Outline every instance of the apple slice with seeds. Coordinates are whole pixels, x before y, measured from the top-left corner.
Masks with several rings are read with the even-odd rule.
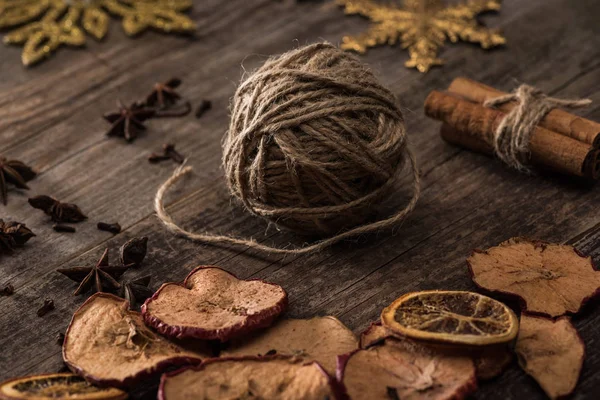
[[[516,337],[518,330],[518,321],[516,316],[506,305],[486,296],[477,293],[462,291],[434,291],[411,292],[403,295],[382,311],[381,318],[383,326],[400,335],[417,340],[459,345],[478,346],[485,346],[510,342]]]
[[[305,362],[295,357],[275,356],[260,357],[220,358],[208,360],[199,366],[184,369],[163,375],[159,389],[158,400],[184,400],[188,399],[203,400],[258,399],[285,400],[321,400],[325,399],[340,400],[345,398],[338,382],[331,378],[323,368],[316,362]]]
[[[571,323],[569,317],[562,317],[555,321],[551,319],[523,314],[521,318],[520,329],[515,349],[520,365],[526,373],[532,376],[539,384],[549,397],[553,399],[565,397],[572,393],[576,386],[581,370],[585,353],[585,346],[578,333]]]
[[[142,313],[146,324],[168,337],[226,341],[258,329],[270,326],[273,322],[287,307],[287,294],[280,286],[258,280],[241,280],[223,269],[212,266],[200,266],[189,274],[182,285],[173,283],[164,284],[142,307]]]
[[[306,360],[313,360],[319,362],[329,373],[335,373],[337,355],[345,354],[357,349],[358,343],[356,336],[337,318],[330,316],[308,319],[283,319],[265,331],[255,333],[252,337],[234,340],[227,349],[220,354],[225,357],[231,357],[272,354],[273,353],[286,355],[299,356]]]
[[[169,367],[201,363],[201,355],[187,351],[161,337],[145,326],[140,313],[129,310],[128,302],[114,295],[103,293],[97,293],[89,298],[74,314],[66,333],[63,345],[63,359],[70,369],[89,381],[103,386],[130,387],[139,381],[162,372]]]
[[[433,344],[429,342],[422,342],[414,341],[420,345],[429,347],[431,351],[444,353],[449,355],[462,356],[471,358],[475,364],[477,380],[490,380],[500,375],[508,366],[513,358],[512,351],[505,345],[478,346],[474,347]],[[374,322],[361,334],[360,341],[360,348],[366,349],[378,344],[389,338],[396,338],[400,340],[406,339],[380,324],[382,322]]]
[[[46,374],[14,378],[0,383],[0,399],[5,400],[49,400],[53,399],[74,400],[123,400],[128,398],[127,393],[119,389],[107,387],[101,388],[92,385],[81,377],[77,375],[69,373],[58,373],[56,374]]]
[[[467,260],[473,281],[482,288],[494,292],[515,296],[521,300],[527,312],[555,317],[568,313],[572,314],[577,313],[585,302],[600,293],[600,271],[595,270],[591,257],[583,257],[573,246],[555,244],[522,238],[514,238],[484,251],[476,250]]]
[[[338,379],[343,383],[350,398],[354,400],[393,399],[416,399],[439,400],[462,399],[477,389],[475,367],[471,358],[462,356],[453,356],[438,352],[407,339],[387,338],[382,342],[367,349],[357,351],[338,358]]]

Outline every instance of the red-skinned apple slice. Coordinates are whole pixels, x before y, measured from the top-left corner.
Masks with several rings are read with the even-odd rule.
[[[338,358],[338,379],[344,384],[348,396],[354,400],[391,399],[447,400],[452,399],[462,399],[477,389],[474,362],[468,357],[457,357],[433,351],[412,341],[393,338],[389,338],[365,350],[360,350]]]
[[[592,258],[582,256],[573,246],[557,244],[517,237],[510,239],[484,251],[476,250],[467,261],[473,281],[480,287],[489,291],[515,297],[521,300],[523,308],[529,313],[553,317],[578,313],[586,302],[600,294],[600,271],[596,270]]]
[[[340,400],[346,398],[338,382],[331,378],[323,368],[316,362],[307,362],[295,357],[275,356],[261,357],[220,358],[208,360],[197,367],[187,368],[163,375],[160,386],[158,396],[159,400],[182,400],[186,399],[205,400],[221,400],[254,398],[276,400],[315,400],[332,399]]]
[[[213,266],[200,266],[190,273],[182,285],[173,283],[164,284],[142,307],[142,313],[146,324],[152,327],[165,336],[177,338],[190,338],[226,341],[258,329],[270,326],[273,322],[287,307],[287,294],[280,286],[258,280],[241,280],[228,272]]]
[[[556,320],[526,314],[522,314],[520,329],[515,349],[520,365],[526,373],[532,376],[551,399],[564,398],[570,395],[575,388],[582,368],[585,355],[585,346],[580,336],[568,317],[562,317]]]
[[[415,342],[422,346],[425,346],[435,352],[441,352],[450,355],[469,357],[473,360],[476,370],[477,379],[482,380],[490,380],[501,374],[511,362],[513,358],[512,353],[508,346],[504,345],[495,345],[484,347],[476,347],[444,345],[419,342]],[[385,327],[379,322],[374,322],[360,335],[360,345],[361,349],[366,349],[378,344],[389,338],[396,338],[402,341],[406,339]]]
[[[308,319],[285,319],[278,322],[273,326],[264,331],[257,332],[250,337],[234,340],[227,349],[222,352],[222,356],[228,357],[251,356],[258,356],[272,353],[297,356],[318,362],[330,373],[335,373],[337,355],[345,354],[357,349],[358,343],[355,335],[337,318],[330,316]]]
[[[97,293],[89,298],[75,313],[65,335],[63,346],[63,359],[71,370],[97,385],[125,388],[132,386],[139,381],[160,373],[170,366],[195,365],[201,363],[201,355],[187,351],[159,336],[145,326],[140,313],[129,310],[129,304],[124,300],[111,294]]]

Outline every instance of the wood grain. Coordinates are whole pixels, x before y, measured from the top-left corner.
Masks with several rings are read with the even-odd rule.
[[[60,347],[54,344],[56,333],[63,331],[83,298],[70,296],[76,285],[54,269],[94,263],[107,246],[116,262],[117,248],[131,236],[148,235],[150,251],[143,267],[126,272],[126,279],[151,273],[154,287],[165,281],[179,281],[197,264],[217,264],[242,277],[260,277],[283,285],[291,296],[290,316],[336,315],[357,333],[378,317],[380,309],[406,291],[426,289],[473,289],[464,261],[473,248],[485,248],[517,234],[574,244],[600,262],[599,186],[557,175],[525,176],[509,170],[495,160],[448,145],[439,138],[439,124],[423,116],[422,104],[430,90],[446,88],[455,76],[464,75],[509,92],[519,81],[534,84],[554,96],[591,98],[596,103],[580,113],[589,119],[600,120],[600,38],[596,28],[600,2],[559,0],[504,1],[502,13],[482,18],[489,24],[503,28],[509,43],[504,49],[486,52],[467,44],[448,45],[441,55],[448,63],[423,75],[402,66],[408,55],[398,48],[386,47],[371,50],[363,57],[400,99],[405,111],[411,145],[415,148],[423,177],[423,195],[418,207],[400,229],[358,238],[317,254],[288,257],[257,254],[242,248],[218,248],[190,243],[166,233],[153,214],[152,200],[157,187],[171,174],[174,164],[149,165],[145,157],[169,140],[188,157],[195,172],[168,197],[170,213],[187,228],[250,236],[274,245],[299,244],[303,241],[250,216],[230,201],[220,170],[220,140],[228,125],[228,102],[243,73],[259,66],[266,57],[318,39],[339,43],[344,34],[360,32],[369,25],[360,17],[346,17],[330,2],[208,0],[196,3],[191,15],[200,27],[194,38],[171,37],[149,32],[134,40],[126,38],[115,21],[106,40],[98,44],[90,40],[86,50],[63,50],[37,68],[25,69],[20,65],[19,48],[0,47],[0,154],[30,163],[41,171],[28,192],[9,192],[9,205],[0,209],[0,217],[24,222],[38,235],[13,256],[0,258],[0,286],[10,282],[17,288],[12,297],[0,297],[0,373],[0,379],[36,372],[51,372],[61,367]],[[202,119],[186,118],[149,121],[149,131],[132,144],[103,136],[107,126],[100,115],[113,109],[118,98],[128,102],[145,96],[153,83],[179,75],[185,81],[181,92],[195,104],[209,98],[214,106]],[[594,303],[574,320],[587,346],[587,357],[575,398],[594,398],[600,379],[600,312]],[[48,194],[79,205],[91,219],[76,225],[77,234],[56,234],[46,216],[28,206],[26,198],[35,194]],[[545,398],[535,383],[515,365],[497,380],[481,384],[476,399]],[[120,222],[124,231],[115,236],[95,228],[97,221]],[[406,185],[399,184],[397,194],[381,211],[387,212],[410,196]],[[54,298],[56,309],[40,320],[34,313],[46,297]],[[152,397],[150,388],[135,395]]]

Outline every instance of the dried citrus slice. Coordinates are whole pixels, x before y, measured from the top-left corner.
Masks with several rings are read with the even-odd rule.
[[[555,321],[551,319],[523,314],[521,318],[521,325],[515,348],[520,365],[526,373],[532,376],[551,399],[567,397],[575,388],[582,368],[585,350],[584,344],[568,317],[562,317]]]
[[[447,355],[407,339],[388,338],[376,345],[338,358],[338,379],[342,381],[350,398],[354,400],[389,399],[417,399],[438,400],[463,399],[477,388],[474,363],[470,357]]]
[[[346,354],[358,348],[357,337],[337,318],[330,316],[308,319],[288,319],[282,320],[266,330],[257,333],[250,337],[233,341],[228,348],[220,354],[225,357],[254,356],[274,353],[301,357],[307,360],[315,360],[329,372],[334,374],[336,365],[336,357],[341,354]]]
[[[259,280],[241,280],[224,270],[213,266],[200,266],[189,274],[182,285],[173,283],[164,284],[142,307],[142,312],[145,322],[167,337],[226,341],[252,331],[269,326],[286,309],[288,301],[286,292],[280,286]]]
[[[129,310],[129,302],[108,293],[97,293],[88,299],[74,314],[66,333],[63,345],[63,359],[70,369],[94,383],[119,387],[130,387],[144,378],[158,374],[172,366],[199,364],[204,355],[186,350],[179,346],[168,341],[145,326],[140,313]]]
[[[48,374],[15,378],[6,381],[0,384],[0,399],[5,400],[18,400],[22,399],[41,400],[62,399],[93,400],[120,400],[128,398],[127,393],[115,388],[100,388],[92,385],[77,375],[69,373],[62,373],[58,374]]]
[[[467,260],[473,280],[477,285],[487,290],[516,296],[524,301],[527,312],[557,317],[569,313],[577,313],[586,301],[600,293],[600,271],[595,270],[591,257],[583,257],[572,246],[555,244],[521,238],[513,238],[485,251],[475,251]]]
[[[505,305],[495,300],[477,293],[462,291],[422,291],[403,295],[383,310],[381,316],[382,324],[396,333],[413,339],[446,343],[479,346],[504,343],[512,341],[516,337],[518,330],[518,320],[514,313]]]
[[[177,371],[163,375],[159,390],[159,399],[166,400],[184,400],[188,399],[207,400],[256,399],[287,400],[321,400],[325,399],[336,400],[344,398],[338,382],[331,378],[319,364],[314,362],[305,362],[297,358],[280,356],[261,357],[221,358],[208,360],[199,366]]]

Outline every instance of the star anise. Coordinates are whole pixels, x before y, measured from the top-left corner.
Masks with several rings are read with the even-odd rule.
[[[148,275],[137,279],[124,282],[121,286],[119,296],[125,299],[129,302],[131,310],[144,302],[147,299],[152,296],[154,292],[148,287],[152,276]]]
[[[41,195],[28,199],[29,204],[33,207],[41,210],[48,215],[50,215],[53,221],[61,223],[61,222],[72,223],[80,222],[88,218],[77,205],[70,203],[63,203],[47,195]]]
[[[7,184],[9,183],[20,189],[29,189],[26,182],[32,179],[36,176],[36,172],[30,167],[20,161],[14,160],[9,160],[1,156],[0,157],[0,196],[4,205],[7,205]]]
[[[152,92],[146,97],[146,106],[155,107],[161,109],[167,108],[177,103],[182,97],[174,90],[182,84],[181,79],[176,78],[172,78],[165,83],[156,83]]]
[[[5,253],[11,253],[16,247],[25,245],[24,244],[32,237],[36,235],[23,224],[15,222],[5,222],[0,218],[0,254]]]
[[[91,288],[93,292],[115,291],[120,289],[121,285],[117,280],[130,266],[110,266],[108,258],[108,249],[106,249],[97,264],[93,267],[77,267],[62,269],[57,269],[58,272],[77,282],[81,283],[72,295],[79,295],[85,293]]]
[[[141,265],[145,257],[147,252],[147,248],[148,238],[144,236],[145,237],[135,237],[127,241],[120,249],[120,260],[123,265],[129,265],[137,267]]]
[[[162,153],[152,153],[148,158],[149,163],[156,163],[167,160],[172,160],[177,163],[180,164],[184,163],[185,157],[175,149],[175,145],[171,143],[163,144]]]
[[[112,124],[106,135],[111,136],[123,137],[128,142],[133,142],[141,132],[147,130],[143,122],[155,115],[155,110],[147,107],[141,103],[134,103],[126,108],[121,102],[117,102],[119,110],[116,112],[104,114],[104,119]]]

